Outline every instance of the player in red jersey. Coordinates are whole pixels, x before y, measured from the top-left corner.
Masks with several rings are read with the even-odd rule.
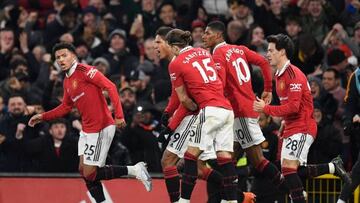
[[[233,123],[233,112],[230,104],[224,96],[222,85],[214,68],[214,63],[209,52],[203,49],[189,46],[191,39],[191,33],[187,31],[183,31],[179,29],[174,29],[167,34],[166,39],[176,57],[169,65],[169,71],[173,86],[175,89],[181,104],[191,111],[199,110],[195,136],[189,140],[188,148],[184,156],[185,164],[181,187],[181,197],[179,202],[189,202],[195,183],[197,176],[197,159],[202,152],[215,147],[220,172],[224,175],[222,179],[224,191],[224,199],[230,202],[237,202],[237,178],[235,168],[232,163],[231,154],[233,150],[233,135],[232,131]]]
[[[32,117],[29,122],[29,126],[33,126],[43,121],[47,121],[64,116],[71,111],[74,105],[78,109],[82,117],[82,124],[83,128],[80,134],[78,145],[78,154],[80,158],[79,168],[80,174],[84,177],[88,190],[97,202],[103,202],[105,199],[100,180],[106,180],[120,177],[124,175],[133,175],[143,183],[147,191],[151,191],[152,186],[151,182],[151,178],[146,169],[145,163],[140,162],[133,166],[125,166],[109,165],[105,166],[106,157],[114,135],[116,127],[120,128],[124,128],[126,124],[123,117],[123,114],[118,93],[115,85],[102,74],[94,67],[79,63],[77,59],[74,46],[67,43],[59,43],[54,46],[53,51],[56,61],[66,75],[63,83],[64,91],[63,101],[59,106],[52,110],[41,114],[37,114]],[[115,121],[112,116],[102,92],[103,90],[107,90],[114,109]]]
[[[180,103],[174,88],[172,88],[172,93],[168,104],[164,112],[165,115],[162,120],[163,124],[169,128],[167,131],[170,134],[172,134],[167,147],[163,154],[161,161],[166,185],[171,202],[177,202],[180,197],[180,177],[176,165],[179,159],[183,158],[188,145],[189,139],[195,135],[196,126],[195,123],[198,118],[197,115],[198,112],[193,112],[188,110],[182,105]],[[218,172],[206,166],[206,161],[216,159],[216,155],[213,148],[204,153],[199,157],[198,168],[198,177],[207,181],[217,186],[221,186],[221,181],[222,175]],[[165,38],[166,34],[174,28],[162,27],[157,30],[155,40],[155,49],[158,53],[159,58],[162,59],[173,60],[174,56],[171,52],[170,46],[166,43]]]
[[[256,98],[252,88],[249,63],[260,67],[263,73],[264,81],[264,90],[262,97],[267,103],[271,103],[272,93],[272,88],[271,67],[264,57],[251,50],[244,46],[234,45],[227,44],[224,40],[225,26],[221,21],[213,21],[207,25],[205,32],[203,36],[204,45],[212,50],[213,58],[220,76],[223,82],[226,96],[229,100],[233,107],[235,116],[234,127],[234,147],[235,151],[239,150],[241,146],[246,152],[247,157],[252,165],[260,172],[273,181],[276,186],[282,185],[281,173],[274,164],[270,162],[263,156],[262,149],[260,145],[265,139],[258,123],[259,114],[252,109],[252,105]]]
[[[281,106],[268,105],[264,100],[259,99],[253,103],[253,108],[255,112],[262,112],[274,116],[283,117],[285,124],[283,135],[283,144],[281,150],[281,167],[286,183],[290,190],[291,197],[294,203],[305,202],[302,183],[297,172],[299,165],[305,165],[307,161],[307,157],[308,151],[317,134],[317,126],[313,116],[313,101],[309,84],[306,77],[299,68],[291,64],[289,59],[292,55],[294,47],[292,40],[286,35],[282,34],[268,36],[267,40],[269,42],[267,55],[270,65],[276,68],[275,79],[276,77],[276,90],[280,100]],[[307,176],[316,176],[327,173],[335,173],[348,183],[351,179],[343,168],[341,159],[337,157],[327,164],[311,165],[306,166]]]

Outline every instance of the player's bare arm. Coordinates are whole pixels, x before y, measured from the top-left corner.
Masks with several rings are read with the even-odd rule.
[[[198,107],[196,103],[189,97],[184,86],[183,85],[176,88],[175,89],[175,90],[177,93],[179,100],[183,106],[191,111],[196,111]]]
[[[29,126],[32,127],[33,127],[37,124],[41,122],[42,122],[42,114],[37,114],[33,116],[32,116],[28,123]]]

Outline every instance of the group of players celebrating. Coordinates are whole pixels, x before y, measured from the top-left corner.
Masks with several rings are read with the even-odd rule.
[[[170,63],[168,68],[172,85],[172,94],[162,117],[162,121],[170,135],[168,145],[162,157],[162,165],[167,189],[171,202],[189,203],[197,178],[205,179],[220,191],[220,202],[255,202],[255,194],[240,191],[238,187],[238,176],[235,169],[234,161],[240,149],[245,151],[248,159],[257,171],[267,177],[275,186],[289,194],[294,203],[305,203],[304,189],[298,174],[299,171],[309,177],[313,177],[329,173],[335,174],[348,183],[352,181],[344,169],[340,158],[333,159],[329,164],[306,165],[308,151],[317,133],[317,125],[312,116],[313,104],[309,85],[305,75],[295,66],[290,63],[289,59],[293,52],[294,46],[292,40],[284,34],[272,35],[267,38],[268,42],[267,60],[262,56],[244,46],[227,44],[224,39],[225,25],[219,21],[213,21],[207,25],[203,38],[204,46],[211,51],[190,46],[191,32],[165,27],[158,28],[154,45],[161,59],[168,59]],[[41,122],[61,117],[70,112],[74,105],[82,116],[83,129],[80,133],[78,148],[80,159],[79,170],[92,197],[98,202],[103,202],[105,199],[101,181],[129,175],[134,176],[143,183],[147,191],[151,191],[152,185],[151,178],[143,162],[130,166],[105,165],[106,157],[115,132],[115,128],[125,128],[125,122],[116,86],[94,67],[78,62],[74,46],[66,43],[59,43],[52,49],[56,62],[65,74],[64,83],[64,95],[62,104],[50,111],[34,115],[28,125],[33,126]],[[282,117],[285,123],[282,134],[283,142],[281,150],[281,171],[263,156],[260,144],[265,140],[258,123],[259,112],[273,116]],[[261,67],[264,80],[264,90],[260,98],[256,97],[252,89],[249,63]],[[277,106],[270,105],[272,98],[272,72],[271,65],[275,69],[276,91],[281,104]],[[114,109],[113,119],[102,91],[107,91]],[[177,168],[177,162],[184,158],[184,166],[181,181]],[[207,160],[217,160],[210,169],[206,164]]]

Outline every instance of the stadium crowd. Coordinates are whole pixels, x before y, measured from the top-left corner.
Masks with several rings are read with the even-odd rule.
[[[340,153],[349,171],[357,159],[360,145],[360,140],[358,131],[360,120],[360,74],[352,74],[358,67],[358,59],[360,55],[360,2],[356,0],[204,0],[183,0],[179,1],[155,0],[5,0],[0,5],[0,172],[78,172],[77,140],[82,127],[79,112],[75,109],[65,118],[38,125],[33,128],[26,125],[32,115],[50,110],[61,103],[63,94],[62,80],[65,77],[51,55],[51,48],[58,42],[74,43],[79,62],[93,65],[117,85],[127,125],[126,129],[117,131],[110,149],[107,163],[125,165],[145,161],[150,172],[161,172],[161,156],[166,145],[159,137],[162,130],[160,119],[171,92],[171,85],[168,70],[168,61],[159,59],[153,46],[155,32],[161,25],[192,31],[193,47],[202,47],[202,38],[207,24],[213,20],[221,20],[227,25],[227,43],[244,45],[265,56],[267,49],[266,35],[282,33],[289,35],[294,42],[296,50],[291,62],[300,68],[308,77],[314,101],[314,116],[318,126],[317,138],[310,149],[308,163],[327,163]],[[267,141],[262,144],[264,154],[272,162],[278,159],[277,151],[279,143],[278,132],[281,119],[261,114],[259,122]],[[253,87],[258,96],[263,90],[263,81],[259,67],[252,66]],[[350,95],[346,94],[347,84],[351,77],[358,80],[349,84]],[[272,104],[278,104],[279,100],[275,97]]]

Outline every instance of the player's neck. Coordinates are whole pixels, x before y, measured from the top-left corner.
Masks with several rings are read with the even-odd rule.
[[[279,70],[280,71],[285,65],[289,65],[287,64],[289,61],[290,60],[285,57],[282,57],[279,61],[279,62],[276,67],[278,71]]]
[[[225,42],[225,40],[223,39],[218,39],[220,40],[216,40],[216,42],[214,46],[212,48],[211,46],[211,51],[212,53],[214,49],[220,44]]]

